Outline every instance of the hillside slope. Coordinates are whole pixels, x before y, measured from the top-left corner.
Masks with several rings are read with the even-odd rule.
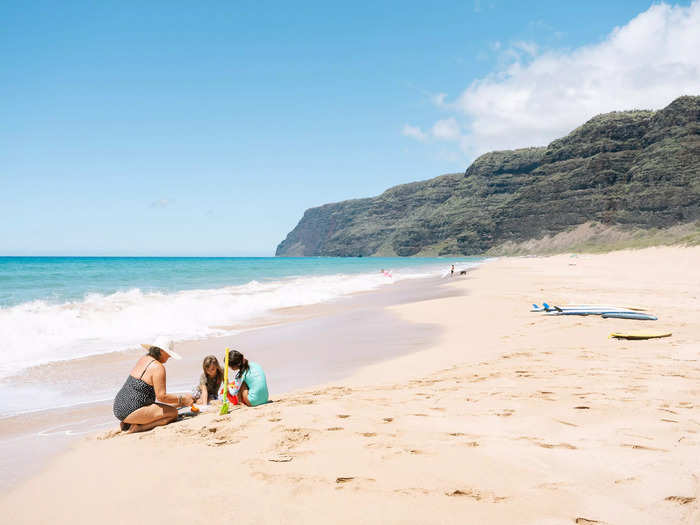
[[[464,173],[443,175],[429,180],[396,186],[375,197],[338,202],[309,209],[277,249],[277,256],[349,256],[439,254],[479,254],[500,247],[556,235],[588,222],[633,229],[666,228],[700,219],[700,96],[683,96],[662,110],[614,112],[597,116],[547,147],[491,152],[481,156]]]

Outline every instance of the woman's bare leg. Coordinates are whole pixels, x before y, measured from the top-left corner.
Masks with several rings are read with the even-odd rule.
[[[177,409],[169,405],[159,403],[155,403],[146,407],[142,407],[131,413],[123,422],[131,425],[129,432],[138,432],[152,429],[156,426],[162,426],[175,420],[178,415]]]
[[[150,430],[158,426],[163,426],[173,421],[177,418],[177,414],[173,419],[170,415],[147,424],[132,424],[127,433],[134,433],[146,431]]]

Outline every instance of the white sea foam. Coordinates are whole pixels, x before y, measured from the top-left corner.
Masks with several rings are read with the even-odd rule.
[[[350,293],[369,290],[400,280],[424,277],[437,274],[428,270],[406,270],[394,272],[391,279],[381,273],[300,277],[271,282],[252,281],[244,285],[214,289],[181,291],[174,293],[144,293],[138,289],[106,295],[89,294],[83,300],[56,304],[38,300],[0,309],[0,377],[11,375],[29,366],[55,361],[66,360],[132,348],[161,334],[166,334],[176,340],[190,339],[230,333],[225,327],[258,317],[276,308],[314,304],[329,301]]]

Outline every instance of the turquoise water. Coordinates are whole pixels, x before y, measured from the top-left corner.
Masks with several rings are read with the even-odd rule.
[[[324,257],[290,258],[259,257],[237,258],[64,257],[0,257],[0,308],[35,300],[45,300],[53,302],[73,301],[81,299],[90,293],[108,294],[137,288],[144,292],[173,292],[183,290],[214,288],[244,284],[254,280],[262,282],[278,280],[294,276],[353,274],[378,271],[383,268],[399,269],[424,268],[428,266],[445,267],[449,263],[444,258],[328,258]]]
[[[453,263],[458,269],[478,264],[479,258],[446,259],[442,258],[183,258],[63,257],[0,257],[0,366],[0,377],[14,373],[27,366],[128,349],[164,333],[175,339],[188,339],[231,333],[230,326],[264,315],[277,308],[314,304],[338,299],[347,294],[388,286],[400,280],[443,275]]]

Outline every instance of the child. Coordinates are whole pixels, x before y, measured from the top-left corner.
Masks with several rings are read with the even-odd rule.
[[[234,380],[241,385],[238,394],[238,400],[243,404],[250,406],[257,406],[268,402],[268,392],[265,375],[263,369],[258,363],[250,362],[239,351],[232,351],[229,357],[229,369],[238,370]]]
[[[223,381],[223,370],[215,356],[209,355],[203,360],[203,373],[200,377],[200,384],[193,389],[193,397],[196,403],[208,405],[210,401],[218,399],[218,393]]]

